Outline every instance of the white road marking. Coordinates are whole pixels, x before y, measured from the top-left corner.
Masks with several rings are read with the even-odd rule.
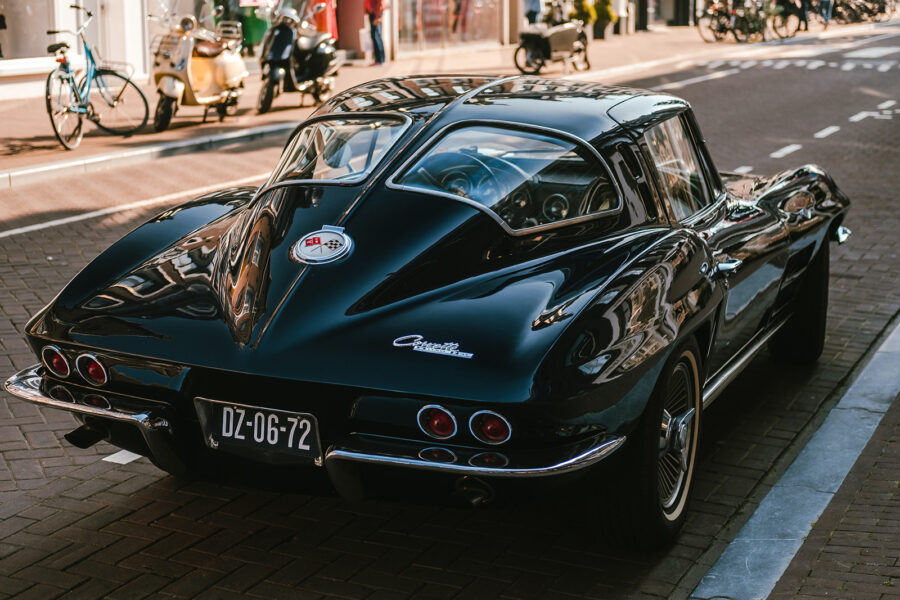
[[[839,63],[835,62],[828,62],[828,66],[834,68],[835,68],[839,67]]]
[[[892,115],[889,114],[887,115],[877,112],[869,111],[861,111],[848,118],[850,122],[858,122],[870,117],[876,119],[892,119]]]
[[[799,150],[803,147],[799,144],[791,144],[780,149],[768,155],[772,158],[781,158]]]
[[[812,70],[818,69],[826,64],[826,62],[821,60],[813,60],[815,61],[810,61],[807,65],[807,69]]]
[[[742,166],[735,168],[733,171],[734,173],[744,175],[742,174],[747,174],[751,172],[753,168],[752,166]]]
[[[679,89],[695,83],[723,78],[740,72],[740,69],[735,68],[722,71],[719,71],[705,75],[668,83],[650,88],[655,91],[659,91],[671,89]]]
[[[102,459],[104,461],[122,465],[127,464],[142,457],[139,455],[126,450],[122,450]]]
[[[884,63],[880,64],[877,68],[877,71],[882,72],[886,72],[890,70],[894,65],[893,61],[888,63]]]
[[[772,68],[775,70],[781,70],[787,67],[791,64],[791,61],[787,60],[779,60],[774,64]]]
[[[888,55],[900,52],[900,47],[896,46],[876,46],[874,47],[869,47],[844,54],[845,58],[868,58],[870,59],[881,58]]]
[[[883,110],[888,109],[896,105],[898,103],[894,100],[889,100],[877,105],[878,110]]]
[[[852,70],[856,67],[855,63],[851,61],[847,61],[846,63],[845,61],[841,67],[842,72],[843,71],[848,71]]]
[[[840,130],[840,126],[829,126],[813,134],[813,137],[820,139],[827,137],[835,133]]]
[[[705,66],[710,69],[714,69],[724,64],[724,61],[720,60],[717,60],[710,62]]]
[[[212,185],[192,189],[116,206],[84,213],[64,218],[44,222],[4,231],[0,231],[0,239],[14,236],[77,222],[111,214],[158,204],[169,203],[181,199],[187,199],[222,189],[260,182],[269,176],[269,172],[265,173]]]

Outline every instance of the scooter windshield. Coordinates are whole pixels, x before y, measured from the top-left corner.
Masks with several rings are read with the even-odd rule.
[[[286,181],[309,180],[354,183],[364,180],[409,124],[406,120],[387,117],[367,117],[363,118],[336,118],[314,122],[301,129],[289,143],[266,186]]]

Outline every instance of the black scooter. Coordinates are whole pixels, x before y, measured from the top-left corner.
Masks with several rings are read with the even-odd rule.
[[[564,20],[564,9],[561,2],[556,1],[552,6],[548,22],[532,26],[520,33],[520,44],[514,53],[514,64],[522,74],[538,74],[548,62],[571,62],[575,70],[582,71],[590,68],[587,52],[588,40],[581,21],[577,20],[568,21]]]
[[[258,98],[257,109],[260,114],[271,110],[273,99],[282,92],[297,92],[312,94],[315,104],[320,104],[329,98],[334,88],[334,78],[340,66],[334,40],[326,33],[318,32],[306,19],[301,19],[296,10],[289,7],[282,7],[275,12],[272,25],[265,34],[260,55],[263,84]],[[318,13],[327,6],[323,3],[318,3],[310,15]],[[301,106],[304,99],[301,94]]]

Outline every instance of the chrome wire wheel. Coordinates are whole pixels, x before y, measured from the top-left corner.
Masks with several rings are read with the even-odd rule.
[[[663,397],[663,407],[659,429],[659,441],[657,465],[657,488],[663,515],[668,520],[677,519],[684,510],[692,478],[698,434],[699,404],[699,376],[695,355],[690,352],[684,352],[673,369]]]

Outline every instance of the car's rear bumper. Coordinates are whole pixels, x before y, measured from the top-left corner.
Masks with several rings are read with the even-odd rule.
[[[544,477],[568,473],[589,467],[610,455],[624,443],[625,436],[602,435],[549,450],[505,453],[500,449],[446,448],[415,440],[399,440],[375,436],[351,435],[328,446],[324,453],[325,463],[354,462],[410,470],[439,472],[457,476],[516,478]],[[106,423],[110,432],[117,425],[130,425],[139,432],[150,458],[165,471],[180,473],[187,469],[183,449],[191,440],[176,439],[190,429],[168,404],[119,395],[82,392],[51,380],[43,379],[41,365],[35,365],[10,377],[4,384],[8,392],[29,402],[75,413],[84,422],[99,428]],[[67,390],[68,396],[59,391],[60,386]],[[118,445],[114,435],[110,441]]]

